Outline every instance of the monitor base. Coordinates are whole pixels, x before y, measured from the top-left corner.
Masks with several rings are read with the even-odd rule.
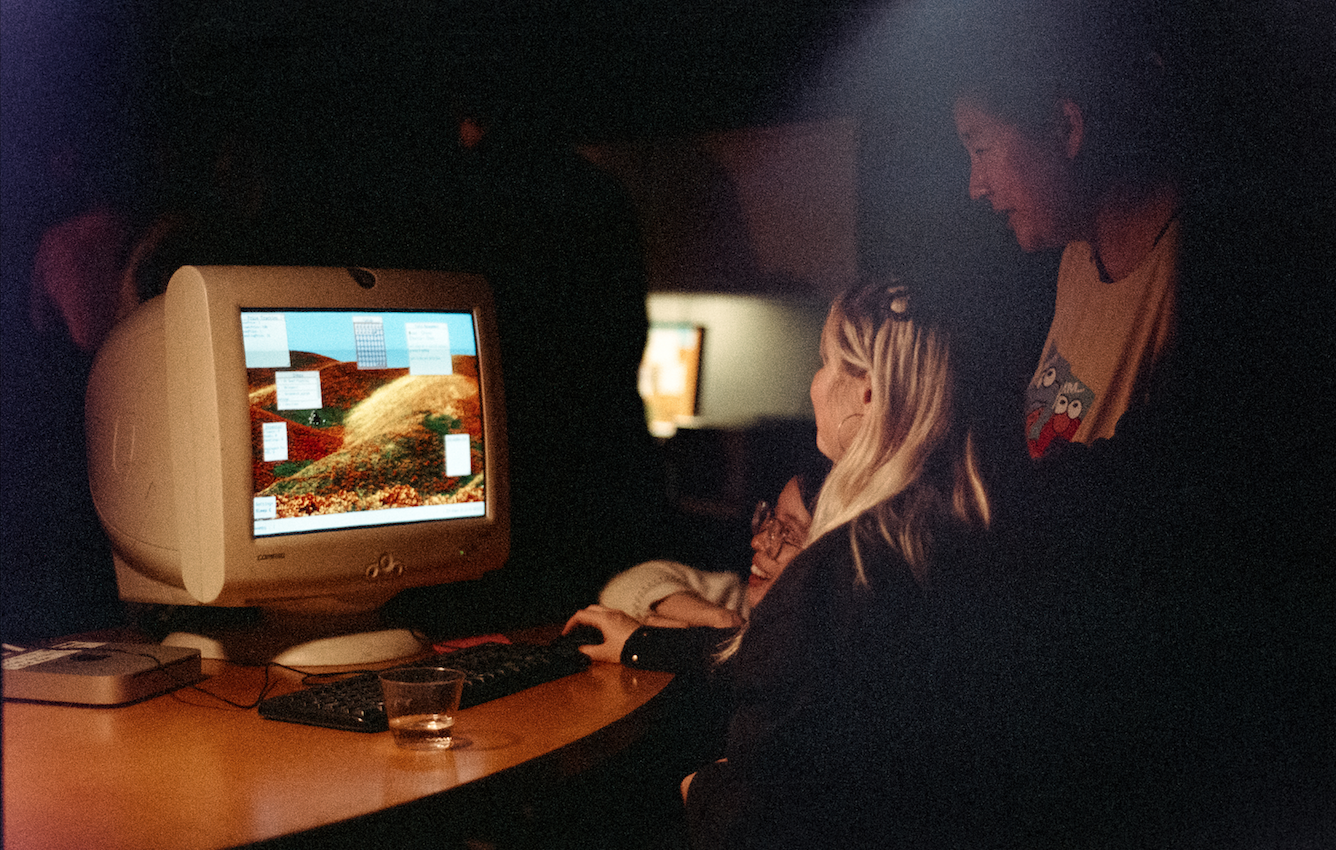
[[[199,649],[201,657],[247,663],[270,663],[302,669],[314,667],[342,667],[396,661],[421,653],[426,647],[407,629],[392,629],[335,636],[300,642],[267,659],[260,657],[236,641],[185,632],[173,632],[163,639],[162,645]]]
[[[170,631],[160,640],[163,645],[197,649],[203,658],[229,661],[240,664],[275,664],[302,669],[358,666],[402,660],[419,654],[428,648],[414,632],[403,628],[386,628],[375,610],[355,613],[303,612],[283,608],[221,609],[186,606],[174,608],[160,625],[169,625]]]

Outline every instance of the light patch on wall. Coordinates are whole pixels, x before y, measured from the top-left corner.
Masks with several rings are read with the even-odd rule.
[[[824,296],[812,295],[805,298],[789,298],[697,293],[652,293],[647,303],[651,323],[703,329],[694,423],[729,427],[776,419],[812,419],[809,395],[810,380],[820,364],[819,341],[829,303]]]
[[[667,139],[583,148],[584,156],[617,176],[635,202],[645,242],[651,289],[658,291],[707,291],[743,293],[800,293],[813,291],[832,297],[855,281],[857,273],[856,228],[856,182],[857,126],[853,120],[842,119],[727,131],[695,138]]]

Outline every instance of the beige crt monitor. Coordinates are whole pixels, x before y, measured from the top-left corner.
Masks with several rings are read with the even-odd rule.
[[[112,543],[120,596],[126,601],[167,605],[258,608],[265,612],[263,623],[222,634],[175,634],[164,642],[199,647],[206,657],[278,661],[298,666],[358,663],[399,657],[421,648],[409,632],[375,628],[375,609],[408,587],[474,579],[503,565],[509,553],[509,504],[503,394],[493,302],[485,279],[469,274],[336,268],[184,267],[173,275],[165,294],[147,303],[115,329],[95,361],[86,398],[90,483],[100,519]]]

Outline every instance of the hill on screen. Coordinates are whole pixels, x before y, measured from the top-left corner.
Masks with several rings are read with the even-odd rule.
[[[314,427],[300,420],[310,412],[274,411],[276,388],[251,373],[275,370],[249,370],[253,429],[259,430],[260,422],[284,419],[288,422],[289,454],[287,464],[263,463],[260,442],[256,441],[256,491],[278,497],[278,516],[481,499],[482,435],[475,358],[466,356],[454,357],[455,375],[410,376],[406,369],[358,370],[354,364],[312,356],[308,363],[321,371],[322,426]],[[443,433],[470,433],[474,476],[444,477]]]
[[[252,433],[254,488],[257,493],[266,489],[276,480],[277,474],[283,467],[282,462],[265,462],[263,458],[261,432],[262,422],[283,422],[287,423],[288,461],[289,468],[318,460],[339,450],[343,443],[343,426],[335,426],[328,428],[317,428],[291,421],[271,411],[252,407]]]
[[[323,407],[346,410],[372,394],[376,389],[408,373],[408,368],[360,370],[355,362],[334,360],[325,356],[307,352],[293,351],[291,355],[291,366],[283,369],[267,368],[246,369],[251,406],[273,411],[282,417],[285,412],[276,410],[277,394],[274,374],[279,371],[319,371]]]

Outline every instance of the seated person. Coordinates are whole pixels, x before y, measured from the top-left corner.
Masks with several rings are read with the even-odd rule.
[[[618,610],[647,625],[669,627],[702,626],[717,628],[735,628],[740,626],[783,568],[804,545],[811,518],[802,493],[803,476],[794,476],[782,490],[774,508],[762,501],[752,520],[752,547],[755,552],[744,592],[741,576],[733,572],[707,572],[677,562],[660,560],[642,563],[614,577],[601,592],[599,602],[602,606]]]
[[[703,626],[717,628],[735,628],[743,623],[745,603],[740,576],[734,572],[707,572],[676,561],[656,560],[639,564],[614,577],[600,593],[599,604],[622,612],[642,623],[667,627]]]
[[[600,603],[576,612],[565,625],[565,634],[580,626],[594,627],[603,635],[603,643],[581,647],[592,659],[642,668],[681,670],[699,667],[702,659],[714,653],[748,617],[776,579],[805,544],[811,520],[810,506],[814,503],[825,469],[796,474],[783,488],[773,509],[763,501],[753,517],[751,546],[754,553],[745,590],[738,574],[702,571],[680,563],[660,560],[642,563],[614,577],[601,592]]]
[[[820,341],[822,365],[811,383],[819,450],[834,462],[815,507],[808,545],[793,561],[742,630],[730,662],[733,696],[724,759],[708,763],[682,783],[692,848],[925,846],[923,839],[953,838],[972,783],[972,749],[960,743],[971,728],[955,699],[954,655],[942,656],[939,637],[957,623],[955,590],[962,569],[979,563],[977,545],[991,515],[966,419],[960,406],[947,334],[913,305],[908,289],[871,280],[842,295],[832,307]]]

